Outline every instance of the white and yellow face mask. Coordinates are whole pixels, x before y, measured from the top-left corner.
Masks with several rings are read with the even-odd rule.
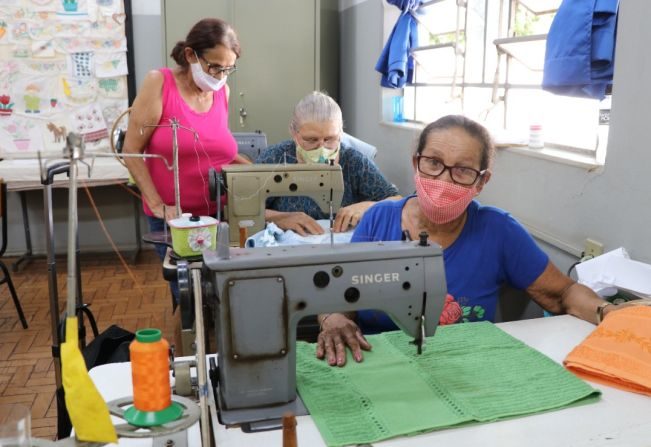
[[[339,144],[335,149],[330,149],[324,146],[309,150],[304,149],[300,145],[296,145],[297,158],[307,164],[327,164],[331,160],[336,160],[339,152]]]

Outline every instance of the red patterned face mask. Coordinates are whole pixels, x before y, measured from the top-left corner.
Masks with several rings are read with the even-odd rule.
[[[418,202],[421,210],[430,221],[437,224],[444,224],[452,221],[459,217],[466,209],[470,202],[478,193],[476,186],[466,187],[452,183],[440,180],[421,177],[417,172],[414,178],[416,189]]]

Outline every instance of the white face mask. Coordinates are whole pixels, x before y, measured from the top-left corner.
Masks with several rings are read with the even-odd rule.
[[[227,80],[227,76],[225,74],[221,79],[217,79],[205,72],[202,67],[195,52],[195,57],[197,57],[197,63],[190,63],[190,67],[193,80],[198,87],[204,92],[215,91],[219,91],[225,84]]]

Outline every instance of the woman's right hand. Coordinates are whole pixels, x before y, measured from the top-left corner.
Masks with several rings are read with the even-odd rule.
[[[323,234],[324,230],[313,218],[302,212],[279,212],[269,219],[280,228],[284,230],[291,230],[302,236]]]
[[[346,362],[346,346],[350,349],[355,360],[360,363],[363,359],[362,350],[368,351],[371,350],[371,346],[365,338],[356,323],[345,315],[340,313],[333,313],[321,318],[321,331],[318,336],[316,354],[317,358],[321,359],[325,358],[330,366],[344,366]]]
[[[155,217],[162,219],[166,222],[175,218],[179,217],[176,212],[176,208],[174,205],[170,205],[160,204],[161,205],[150,207]]]

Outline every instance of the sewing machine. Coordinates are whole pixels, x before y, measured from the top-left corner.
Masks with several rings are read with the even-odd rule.
[[[325,213],[336,212],[340,207],[344,190],[343,178],[341,167],[337,165],[279,164],[254,164],[252,165],[228,165],[223,167],[221,175],[223,185],[227,191],[227,201],[226,214],[230,229],[230,238],[231,244],[237,244],[239,240],[240,222],[249,221],[254,223],[246,229],[250,235],[263,229],[265,224],[265,206],[267,198],[277,196],[306,196],[312,198]]]
[[[232,249],[221,244],[217,251],[204,251],[202,279],[205,303],[214,309],[218,365],[211,365],[211,376],[221,424],[247,424],[251,430],[265,426],[265,421],[281,417],[284,412],[291,411],[296,415],[307,414],[296,394],[296,325],[302,317],[321,313],[376,309],[386,312],[403,331],[414,337],[414,349],[420,351],[425,336],[434,335],[443,307],[446,289],[442,251],[437,245],[429,245],[425,237],[418,241],[280,247]]]

